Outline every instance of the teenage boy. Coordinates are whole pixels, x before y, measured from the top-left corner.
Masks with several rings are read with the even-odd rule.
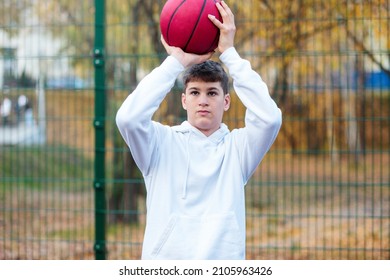
[[[249,62],[241,58],[234,47],[235,28],[234,15],[224,1],[216,4],[224,23],[212,16],[208,18],[221,30],[218,50],[221,54],[220,59],[228,69],[233,80],[234,90],[246,108],[245,127],[230,131],[222,121],[223,113],[228,110],[231,102],[228,90],[228,77],[221,64],[208,60],[213,54],[199,55],[184,53],[181,49],[167,45],[162,38],[162,42],[169,55],[162,64],[145,77],[123,103],[116,116],[117,125],[135,160],[144,177],[147,193],[147,219],[142,254],[142,259],[245,259],[245,198],[244,187],[260,162],[273,143],[281,126],[281,112],[270,96],[266,85],[258,74],[252,70]],[[177,78],[185,70],[183,76],[184,88],[181,98],[183,108],[187,111],[187,120],[180,125],[171,127],[152,121],[152,117],[165,97],[169,93]]]

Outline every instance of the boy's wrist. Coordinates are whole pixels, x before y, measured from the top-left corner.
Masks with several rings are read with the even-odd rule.
[[[240,57],[234,46],[232,46],[224,51],[224,52],[220,54],[220,60],[225,63],[226,59],[236,58],[240,58]]]
[[[166,60],[162,63],[169,65],[170,68],[178,69],[179,71],[183,71],[185,68],[181,62],[180,63],[179,59],[174,56],[170,55],[165,59]]]

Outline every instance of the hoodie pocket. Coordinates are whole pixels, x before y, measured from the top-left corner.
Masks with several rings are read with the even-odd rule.
[[[202,217],[191,217],[180,215],[172,215],[166,227],[153,248],[152,255],[153,259],[245,259],[245,242],[240,231],[235,214],[230,212],[225,214],[213,215]]]

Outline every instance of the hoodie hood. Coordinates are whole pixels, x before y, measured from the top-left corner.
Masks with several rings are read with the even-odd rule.
[[[193,133],[202,139],[207,139],[212,142],[217,144],[221,141],[222,141],[223,137],[230,132],[227,126],[223,123],[222,122],[220,128],[211,135],[209,136],[204,135],[202,132],[195,127],[191,125],[188,121],[184,121],[181,125],[179,125],[172,127],[173,130],[178,132],[187,133],[191,132]]]

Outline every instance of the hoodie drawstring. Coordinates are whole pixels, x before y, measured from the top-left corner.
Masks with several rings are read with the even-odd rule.
[[[186,199],[187,191],[187,182],[189,170],[190,160],[189,144],[191,136],[191,131],[189,131],[189,133],[186,145],[186,154],[187,158],[186,165],[186,171],[183,185],[182,192],[182,199]]]

